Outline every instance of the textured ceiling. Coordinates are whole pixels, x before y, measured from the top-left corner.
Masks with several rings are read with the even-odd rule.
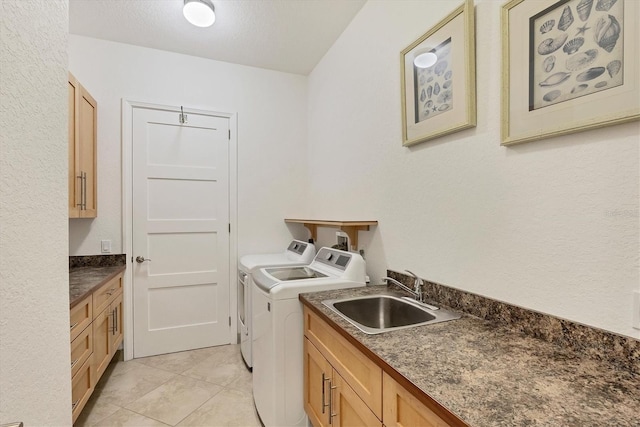
[[[175,52],[245,65],[305,75],[311,71],[363,6],[366,0],[213,0],[217,20],[210,28],[198,28],[188,23],[182,14],[183,0],[70,0],[70,33],[80,35]]]

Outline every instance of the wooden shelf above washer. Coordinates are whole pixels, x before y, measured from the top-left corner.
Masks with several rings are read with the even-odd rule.
[[[297,223],[302,224],[309,230],[314,241],[317,239],[317,227],[337,228],[346,233],[349,237],[351,244],[351,250],[357,250],[358,246],[358,231],[368,231],[372,225],[377,225],[379,221],[346,221],[324,220],[289,219],[285,218],[285,223]]]

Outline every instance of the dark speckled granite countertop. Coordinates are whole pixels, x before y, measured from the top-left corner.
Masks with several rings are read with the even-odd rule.
[[[521,426],[573,426],[577,427],[598,426],[640,426],[640,375],[614,367],[604,362],[587,358],[575,352],[535,338],[518,334],[475,317],[465,316],[455,321],[394,331],[376,335],[367,335],[321,304],[322,300],[378,293],[389,293],[384,285],[371,287],[303,294],[300,299],[381,359],[381,367],[387,371],[392,370],[409,380],[423,392],[472,427]]]
[[[69,274],[70,302],[70,309],[78,303],[97,288],[125,270],[125,265],[118,265],[116,266],[97,266],[81,267],[70,269]]]

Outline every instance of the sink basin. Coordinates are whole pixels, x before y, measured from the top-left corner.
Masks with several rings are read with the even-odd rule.
[[[371,295],[367,296],[329,300],[321,302],[326,306],[367,334],[374,334],[423,325],[433,324],[460,318],[458,314],[442,309],[432,310],[418,302],[406,297],[402,298],[390,295]]]

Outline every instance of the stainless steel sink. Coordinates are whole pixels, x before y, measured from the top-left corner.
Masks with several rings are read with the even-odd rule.
[[[321,302],[326,306],[367,334],[374,334],[423,325],[433,324],[460,318],[458,314],[442,309],[433,310],[418,302],[406,297],[402,298],[390,295],[381,294],[358,297],[329,300]]]

